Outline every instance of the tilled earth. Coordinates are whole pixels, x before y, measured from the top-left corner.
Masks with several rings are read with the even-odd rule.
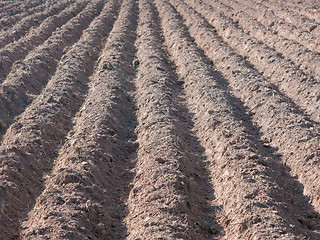
[[[0,0],[0,240],[68,239],[73,240],[123,239],[134,240],[164,239],[199,240],[211,239],[238,240],[290,239],[295,240],[320,239],[320,9],[318,0],[262,0],[37,0],[15,1]]]

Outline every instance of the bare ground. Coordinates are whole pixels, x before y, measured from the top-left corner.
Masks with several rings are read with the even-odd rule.
[[[197,239],[320,239],[319,141],[320,107],[320,33],[318,3],[313,0],[304,1],[190,0],[93,0],[51,1],[29,0],[24,2],[0,1],[0,132],[2,139],[0,149],[0,239]]]

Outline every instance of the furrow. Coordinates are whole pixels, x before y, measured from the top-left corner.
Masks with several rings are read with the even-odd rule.
[[[313,78],[306,75],[291,62],[273,49],[266,46],[245,32],[234,23],[230,18],[226,17],[223,13],[204,2],[201,4],[195,0],[189,0],[188,2],[200,13],[201,13],[208,22],[214,27],[217,32],[223,39],[227,43],[243,56],[269,80],[279,88],[283,92],[294,101],[294,103],[311,115],[313,120],[319,122],[320,118],[319,110],[320,104],[319,98],[320,90],[320,83],[314,80]]]
[[[95,19],[84,33],[80,41],[71,48],[61,62],[55,74],[51,79],[43,92],[21,116],[17,120],[10,128],[5,136],[0,149],[0,200],[1,206],[0,223],[0,232],[3,232],[2,238],[10,239],[19,237],[19,220],[25,219],[27,212],[35,203],[37,197],[43,189],[44,173],[50,173],[54,160],[57,156],[58,148],[62,146],[66,135],[72,128],[72,118],[81,106],[84,100],[84,97],[87,92],[87,84],[91,75],[96,61],[103,46],[103,40],[108,34],[112,27],[109,14],[103,15]],[[110,0],[105,7],[105,12],[108,13],[110,8],[116,3]]]
[[[190,117],[180,97],[181,93],[181,88],[165,53],[162,49],[163,44],[160,27],[154,8],[148,0],[140,1],[140,8],[137,46],[138,50],[137,54],[139,65],[136,82],[137,118],[139,123],[136,130],[139,147],[137,154],[137,161],[135,170],[136,174],[128,200],[128,207],[129,213],[126,219],[126,224],[128,228],[128,239],[196,239],[212,237],[219,228],[212,217],[214,213],[214,207],[207,203],[206,199],[213,199],[212,187],[209,183],[204,161],[202,149],[197,140],[193,135],[190,128]]]
[[[252,35],[254,37],[258,40],[268,45],[268,47],[274,48],[277,51],[283,56],[289,59],[295,63],[300,69],[310,76],[314,78],[320,83],[320,68],[318,67],[320,64],[320,54],[313,52],[309,50],[299,43],[295,41],[285,38],[270,31],[268,27],[262,24],[255,19],[246,14],[245,11],[242,11],[243,6],[239,3],[236,4],[233,0],[228,1],[228,3],[234,7],[232,8],[228,6],[224,7],[219,3],[221,9],[225,15],[232,19],[238,26],[245,30],[248,35]],[[277,52],[274,54],[277,55]]]
[[[297,219],[292,217],[296,210],[286,199],[283,195],[285,191],[281,186],[284,180],[278,172],[281,168],[275,157],[265,156],[263,148],[254,135],[248,134],[252,131],[249,119],[241,113],[242,109],[241,103],[231,96],[228,89],[220,75],[212,70],[206,62],[208,62],[199,51],[188,34],[179,16],[167,1],[155,1],[160,15],[168,48],[177,66],[178,72],[183,79],[187,102],[194,116],[195,127],[201,144],[206,148],[206,153],[211,163],[209,167],[216,196],[216,204],[221,205],[222,211],[219,220],[224,229],[221,239],[271,239],[275,238],[288,239],[304,239],[304,236],[314,236],[310,232],[303,229]]]
[[[301,14],[318,22],[320,18],[319,8],[319,4],[317,0],[313,1],[285,1],[284,4],[292,9],[292,11],[294,11],[299,14]]]
[[[66,1],[65,1],[52,5],[48,10],[44,5],[42,10],[35,11],[34,14],[28,16],[22,19],[14,26],[6,31],[4,31],[0,32],[0,48],[2,48],[11,42],[19,40],[22,37],[33,27],[37,27],[44,20],[48,17],[57,14],[64,9],[69,5],[70,5],[70,2]]]
[[[297,176],[298,180],[303,184],[300,189],[308,198],[318,213],[320,209],[319,192],[319,132],[318,125],[313,123],[309,118],[304,115],[284,96],[279,92],[277,88],[269,83],[258,74],[245,60],[234,53],[224,44],[218,39],[214,32],[207,27],[200,31],[201,27],[209,24],[202,20],[202,26],[193,26],[191,31],[191,23],[189,19],[188,23],[190,31],[197,42],[203,48],[205,52],[228,80],[234,94],[243,101],[248,108],[254,122],[260,127],[260,131],[263,135],[262,137],[267,143],[269,147],[274,147],[281,157],[283,164],[290,167],[292,176]],[[307,226],[312,230],[319,231],[318,224]],[[318,215],[312,215],[311,219],[318,223]],[[202,9],[209,9],[206,5],[202,5]],[[199,10],[201,5],[199,4]]]
[[[22,18],[26,16],[34,11],[34,9],[38,9],[44,8],[46,7],[48,2],[40,1],[40,0],[38,1],[33,1],[33,3],[27,6],[23,6],[22,4],[19,5],[24,7],[24,11],[16,14],[11,14],[11,16],[17,15],[21,15]],[[9,12],[7,11],[1,11],[0,14],[0,22],[3,23],[4,19],[6,19],[10,18]],[[10,26],[3,26],[3,29],[1,25],[1,31],[2,31],[8,28]],[[6,3],[8,4],[1,4],[7,7],[11,4]],[[4,10],[4,6],[0,6],[1,10]],[[51,3],[52,5],[52,2]],[[12,10],[12,7],[11,8]]]
[[[133,164],[130,160],[130,155],[135,151],[136,145],[131,141],[136,138],[133,131],[135,123],[134,105],[129,93],[135,89],[131,81],[134,77],[134,68],[131,64],[133,60],[134,52],[135,30],[137,11],[136,1],[126,0],[123,4],[116,22],[100,58],[96,71],[92,78],[91,88],[82,108],[76,118],[76,125],[69,135],[69,139],[63,147],[57,160],[52,174],[48,178],[45,189],[39,198],[27,221],[23,224],[26,229],[23,235],[25,239],[34,239],[55,237],[61,239],[124,239],[126,230],[122,222],[125,211],[124,201],[129,193],[129,185],[132,175],[129,171]]]
[[[304,16],[299,13],[295,12],[288,7],[283,5],[283,3],[278,3],[280,2],[272,0],[270,1],[266,1],[265,0],[264,5],[270,9],[272,9],[275,13],[277,15],[289,23],[296,26],[298,28],[303,31],[308,31],[312,33],[310,34],[314,34],[319,36],[320,32],[320,29],[319,22],[317,22],[313,19],[310,19],[305,16]]]
[[[83,11],[69,21],[59,29],[52,34],[52,36],[41,45],[30,52],[26,58],[22,61],[14,64],[12,70],[0,87],[0,105],[2,110],[0,113],[0,123],[1,127],[0,135],[4,134],[8,127],[14,122],[14,118],[25,110],[25,109],[34,99],[38,95],[54,73],[59,62],[62,56],[67,52],[71,45],[75,43],[81,36],[85,28],[87,28],[90,23],[101,11],[102,7],[100,2],[96,1],[92,3],[89,3]],[[114,9],[109,9],[110,13],[110,23],[114,17],[111,13]]]
[[[9,5],[5,8],[6,7],[1,8],[3,14],[0,15],[0,27],[1,31],[6,30],[17,22],[24,17],[29,15],[33,11],[29,9],[32,9],[40,4],[40,8],[42,5],[49,6],[50,4],[54,4],[53,1],[48,2],[48,1],[45,2],[41,0],[37,1],[29,1],[26,5],[24,1],[21,5],[21,2],[16,4],[18,4],[21,10],[14,12],[14,10],[13,10],[15,7]]]
[[[304,16],[312,20],[319,20],[319,17],[317,18],[316,16],[320,16],[320,15],[317,11],[317,7],[319,10],[319,7],[317,1],[318,0],[314,1],[283,1],[283,6],[285,9],[289,9],[294,12],[301,15],[302,16]],[[272,3],[274,2],[273,0]]]
[[[50,37],[55,30],[60,27],[67,22],[76,15],[84,8],[88,1],[84,2],[76,2],[76,4],[70,6],[57,15],[51,16],[47,18],[41,23],[39,27],[33,29],[23,38],[17,41],[7,45],[6,47],[0,50],[0,79],[4,79],[10,71],[13,64],[17,61],[22,59],[33,49],[37,46],[43,43],[46,39]]]
[[[24,8],[26,9],[28,5],[24,2],[21,3],[15,2],[14,1],[10,3],[6,2],[2,4],[0,11],[1,14],[6,14],[8,16],[17,14],[23,11],[23,7]],[[29,1],[30,5],[32,5],[34,6],[39,4],[43,1],[39,0],[37,1]]]
[[[245,0],[237,0],[242,4],[247,7],[245,11],[254,17],[265,25],[270,27],[273,31],[282,36],[295,41],[299,42],[306,47],[313,51],[320,53],[320,40],[319,36],[313,35],[311,29],[307,31],[300,30],[295,26],[286,22],[281,18],[275,15],[275,13],[267,7],[260,3],[250,4]]]
[[[31,6],[32,7],[37,5],[43,2],[44,1],[38,0],[36,1],[28,1],[28,3],[24,1],[22,2],[18,2],[14,1],[11,3],[6,3],[5,6],[2,7],[0,12],[3,13],[1,12],[5,13],[10,16],[10,15],[14,15],[19,13],[23,11],[24,9],[28,8],[29,3]]]

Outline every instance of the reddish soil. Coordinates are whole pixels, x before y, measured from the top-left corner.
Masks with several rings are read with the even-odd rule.
[[[245,0],[241,0],[242,7],[247,11],[254,16],[260,21],[265,24],[273,31],[281,36],[286,37],[290,39],[295,40],[306,46],[308,48],[313,51],[320,52],[320,42],[319,35],[314,31],[318,24],[316,23],[308,28],[304,29],[292,24],[284,19],[280,17],[276,14],[275,10],[270,9],[269,7],[262,3],[252,4]]]
[[[25,36],[17,41],[11,43],[6,46],[0,50],[0,79],[4,79],[9,72],[13,64],[19,60],[23,59],[28,53],[30,51],[50,37],[55,30],[60,27],[67,22],[82,10],[87,2],[79,1],[72,5],[71,5],[58,14],[51,16],[47,18],[41,23],[39,27],[33,29]]]
[[[29,0],[25,1],[0,1],[0,134],[2,138],[0,148],[0,240],[17,239],[97,239],[193,239],[197,240],[212,239],[291,239],[320,239],[320,39],[319,5],[316,0],[298,1],[271,0],[261,1],[235,0],[62,0]]]
[[[18,39],[22,37],[31,29],[29,28],[35,27],[41,24],[41,22],[51,15],[56,14],[66,7],[71,2],[62,1],[57,4],[49,5],[50,6],[44,5],[42,5],[36,8],[34,8],[34,14],[30,14],[25,17],[18,22],[12,27],[7,30],[2,30],[0,33],[0,48],[2,48],[6,45],[14,41],[20,40]]]
[[[0,113],[2,121],[2,130],[1,134],[3,134],[5,130],[13,121],[14,117],[21,113],[41,91],[52,75],[56,70],[56,68],[61,58],[67,51],[69,47],[79,39],[83,31],[101,10],[101,6],[97,8],[98,2],[92,2],[79,14],[73,18],[67,23],[57,30],[52,35],[46,42],[30,52],[26,58],[22,61],[15,62],[10,72],[0,87],[0,91],[3,95],[0,95],[0,104],[3,110],[5,110]]]
[[[50,6],[55,2],[57,1],[53,0],[50,0],[45,2],[45,4],[43,0],[30,0],[28,1],[19,2],[13,1],[9,4],[8,1],[2,2],[2,4],[0,12],[0,29],[3,30],[9,29],[12,25],[16,23],[23,18],[28,15],[34,13],[34,11],[40,10],[44,7],[46,8]]]

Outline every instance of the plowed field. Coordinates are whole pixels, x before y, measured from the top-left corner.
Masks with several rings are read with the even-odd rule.
[[[320,239],[320,9],[318,0],[264,0],[36,0],[16,1],[0,0],[0,240],[68,239],[72,240],[125,239],[132,240],[167,239],[196,240],[217,239],[221,240],[278,239],[295,240]]]

